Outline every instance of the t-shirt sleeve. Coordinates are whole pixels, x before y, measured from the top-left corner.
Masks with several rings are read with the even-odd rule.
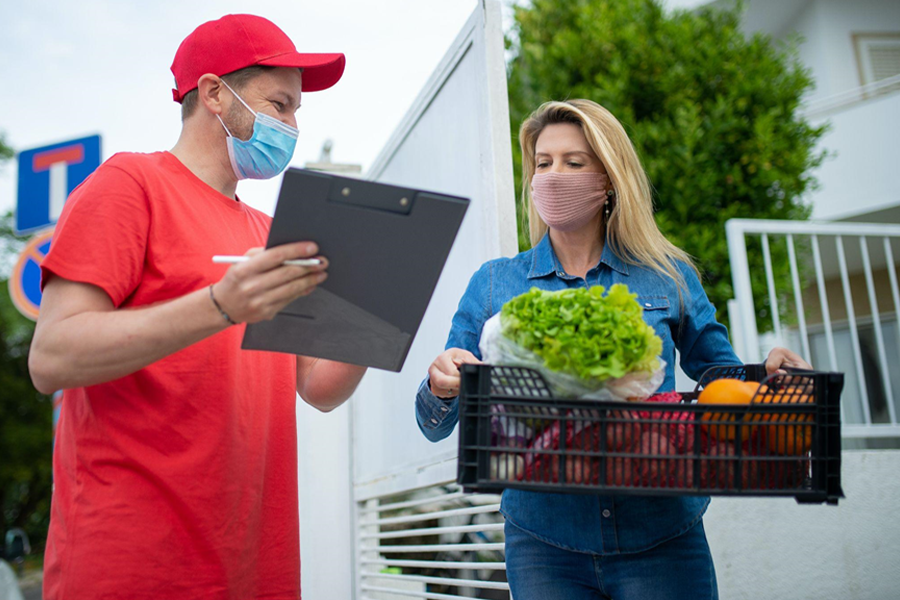
[[[115,157],[99,168],[72,193],[66,203],[52,238],[50,250],[41,265],[42,275],[41,288],[54,275],[73,281],[95,285],[107,293],[117,308],[137,289],[142,277],[150,225],[150,211],[146,190],[131,174],[113,163]]]

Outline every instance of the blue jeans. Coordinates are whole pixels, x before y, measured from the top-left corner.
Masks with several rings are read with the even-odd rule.
[[[570,551],[542,541],[507,521],[505,527],[507,573],[513,600],[717,600],[718,596],[715,572],[702,521],[681,535],[643,552],[631,554],[602,555]]]

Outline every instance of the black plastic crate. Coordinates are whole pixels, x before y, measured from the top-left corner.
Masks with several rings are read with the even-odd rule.
[[[766,377],[763,365],[737,365],[708,369],[693,392],[666,395],[667,402],[610,402],[554,398],[541,374],[528,368],[465,364],[461,381],[458,481],[466,491],[497,492],[507,488],[560,493],[662,495],[793,496],[799,503],[836,503],[843,495],[840,478],[841,428],[839,403],[844,374],[798,370]],[[750,404],[696,404],[701,388],[722,377],[762,383]]]

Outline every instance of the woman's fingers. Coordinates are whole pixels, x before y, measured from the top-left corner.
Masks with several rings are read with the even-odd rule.
[[[450,354],[451,362],[458,368],[465,364],[482,364],[482,362],[469,351],[461,349],[451,349],[446,352]]]
[[[784,373],[786,368],[797,368],[811,370],[814,368],[800,356],[787,348],[775,347],[769,354],[765,362],[767,374],[778,373]]]
[[[452,398],[458,396],[460,387],[460,367],[464,364],[482,364],[470,351],[457,348],[451,348],[438,356],[429,368],[430,385],[433,394],[438,397],[445,398]]]
[[[451,398],[457,396],[460,382],[459,370],[453,360],[453,354],[449,351],[443,353],[434,361],[429,369],[430,382],[432,393],[436,396],[443,398]]]
[[[443,398],[452,398],[458,395],[459,383],[459,376],[454,377],[441,372],[435,369],[430,369],[429,372],[431,392],[436,396]]]
[[[450,363],[435,361],[429,371],[431,378],[432,386],[441,388],[443,391],[451,388],[457,388],[460,380],[458,369]]]

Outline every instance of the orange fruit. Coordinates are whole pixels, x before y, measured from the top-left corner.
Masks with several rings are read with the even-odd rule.
[[[813,421],[813,415],[784,413],[778,414],[770,413],[761,415],[761,421],[774,423],[770,426],[761,426],[770,452],[785,455],[799,455],[806,454],[811,448],[813,427],[809,425],[783,425],[783,423],[808,423]],[[761,396],[762,403],[785,404],[808,404],[813,402],[813,398],[800,387],[786,387],[777,394]]]
[[[760,385],[758,382],[748,382],[735,379],[724,378],[710,382],[701,392],[698,398],[698,404],[717,404],[740,405],[750,404]],[[702,414],[701,426],[708,434],[717,439],[735,440],[737,427],[724,425],[720,423],[713,423],[709,421],[721,421],[730,422],[736,420],[736,415],[732,413],[718,413],[706,412]]]

